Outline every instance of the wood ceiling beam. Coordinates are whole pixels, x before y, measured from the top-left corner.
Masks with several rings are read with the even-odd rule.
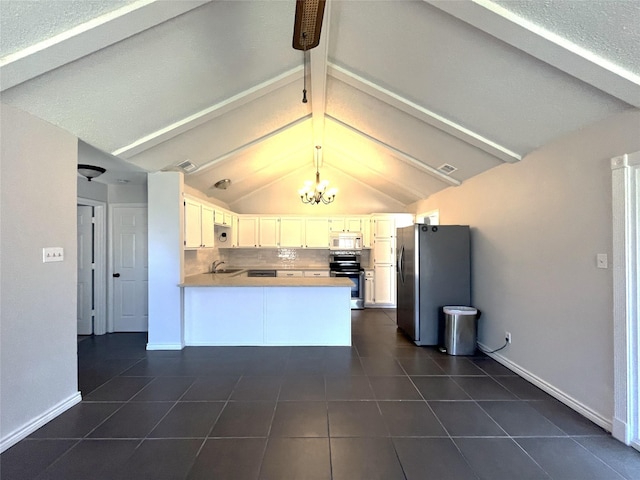
[[[488,0],[455,1],[423,0],[431,5],[455,17],[544,62],[589,84],[602,91],[636,107],[640,107],[640,76],[633,73],[575,44],[564,38],[512,13],[507,9]]]
[[[328,56],[328,42],[330,26],[330,21],[331,1],[327,0],[325,4],[324,13],[323,26],[318,46],[310,51],[311,89],[312,121],[313,137],[313,144],[322,146],[324,142],[324,125],[326,105],[327,72]],[[322,164],[322,154],[319,157],[319,168]]]
[[[3,91],[100,50],[207,3],[212,0],[195,0],[187,2],[172,2],[153,0],[139,0],[77,26],[19,51],[0,58],[0,90]]]
[[[218,103],[156,131],[114,151],[112,155],[124,158],[130,158],[144,151],[220,116],[254,100],[270,93],[282,87],[300,79],[303,67],[299,66]]]
[[[522,156],[480,135],[417,104],[346,69],[334,64],[329,64],[329,72],[331,76],[363,92],[420,120],[488,153],[505,162],[515,162],[521,160]]]
[[[389,152],[395,157],[407,164],[444,182],[450,185],[457,186],[461,185],[461,182],[425,164],[416,158],[376,138],[349,125],[334,117],[327,115],[327,118],[344,128],[383,148]]]

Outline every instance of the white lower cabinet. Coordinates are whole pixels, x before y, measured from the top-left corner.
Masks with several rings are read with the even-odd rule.
[[[303,271],[299,270],[279,270],[275,273],[277,277],[303,277]]]
[[[396,305],[396,298],[395,285],[396,281],[395,270],[395,265],[387,264],[389,265],[374,265],[374,301],[376,306],[387,306],[392,307]]]
[[[304,271],[303,274],[304,277],[329,277],[331,273],[327,270],[318,271],[316,270],[312,270],[308,271]]]
[[[364,307],[370,307],[375,305],[374,293],[375,284],[374,277],[374,270],[365,270],[364,303]]]

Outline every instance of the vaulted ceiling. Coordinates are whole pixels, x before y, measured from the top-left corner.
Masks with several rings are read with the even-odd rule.
[[[543,1],[484,0],[446,1],[327,0],[320,45],[309,52],[308,103],[302,103],[303,53],[292,48],[295,0],[208,1],[78,0],[31,2],[4,0],[0,3],[0,74],[1,100],[62,127],[94,147],[128,163],[120,176],[138,168],[147,171],[171,170],[188,159],[196,168],[185,174],[185,183],[234,208],[269,187],[295,194],[303,179],[314,176],[314,145],[321,145],[320,172],[342,191],[359,186],[398,209],[505,162],[516,162],[550,141],[624,110],[640,107],[640,2],[635,0]],[[213,189],[212,184],[226,177],[233,181],[228,190]],[[456,169],[447,173],[439,170],[444,164]]]

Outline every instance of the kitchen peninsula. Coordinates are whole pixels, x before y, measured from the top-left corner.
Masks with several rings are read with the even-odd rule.
[[[351,346],[351,322],[350,295],[352,283],[349,279],[330,277],[300,277],[296,278],[280,277],[265,278],[247,277],[242,271],[235,274],[200,274],[187,277],[179,286],[183,290],[184,342],[187,346],[271,346],[279,345],[298,346]]]

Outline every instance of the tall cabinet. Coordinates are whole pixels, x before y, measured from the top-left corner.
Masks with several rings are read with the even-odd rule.
[[[374,214],[371,218],[371,229],[373,264],[373,291],[372,306],[381,307],[396,307],[396,229],[413,224],[413,216],[409,214]]]
[[[376,306],[385,307],[394,307],[396,302],[395,289],[395,218],[391,215],[374,215],[371,220],[373,243],[373,257],[374,283],[373,301]]]

